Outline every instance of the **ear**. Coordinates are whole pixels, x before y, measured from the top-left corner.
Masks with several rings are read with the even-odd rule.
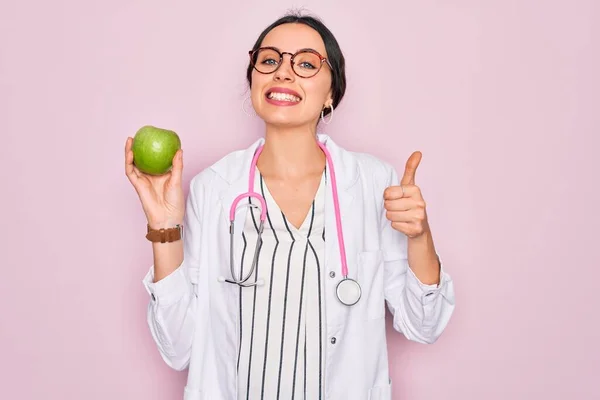
[[[331,89],[327,94],[325,103],[324,104],[324,108],[328,108],[332,106],[333,102],[333,92]]]

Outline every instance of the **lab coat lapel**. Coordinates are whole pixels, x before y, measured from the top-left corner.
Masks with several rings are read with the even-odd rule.
[[[248,192],[249,187],[249,176],[252,159],[257,148],[264,143],[264,139],[262,138],[255,142],[249,147],[230,159],[224,161],[217,167],[217,173],[230,184],[221,191],[219,198],[223,222],[227,227],[227,236],[229,233],[230,213],[230,209],[233,202],[240,194]],[[234,238],[239,239],[234,241],[234,253],[239,255],[238,248],[241,242],[241,237],[249,208],[245,205],[249,203],[247,198],[241,200],[235,213],[234,228]]]

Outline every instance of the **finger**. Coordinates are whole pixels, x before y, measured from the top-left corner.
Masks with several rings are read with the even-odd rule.
[[[403,198],[410,198],[414,200],[420,200],[422,199],[422,195],[421,191],[419,187],[415,185],[402,185],[402,188],[404,192],[404,194]]]
[[[125,167],[127,167],[127,158],[128,154],[131,149],[130,137],[129,136],[126,140],[124,151],[125,161]],[[127,168],[126,169],[127,171]]]
[[[413,213],[409,211],[387,211],[386,214],[386,218],[391,221],[394,222],[411,222],[415,219]]]
[[[134,173],[138,179],[141,179],[144,175],[134,164],[133,169]]]
[[[172,165],[173,165],[170,178],[172,186],[176,186],[181,184],[183,165],[183,149],[179,149],[176,153],[173,159]]]
[[[414,200],[407,198],[391,200],[384,200],[384,206],[387,211],[405,211],[409,210],[414,207]]]
[[[407,161],[405,167],[405,171],[403,176],[401,180],[401,185],[409,185],[407,184],[414,185],[415,183],[415,178],[417,167],[418,167],[422,157],[422,152],[417,151],[412,153],[412,154]]]
[[[418,199],[422,198],[421,197],[421,192],[419,187],[415,185],[401,185],[399,186],[391,186],[387,188],[384,192],[384,200],[396,200],[410,197]]]
[[[392,228],[396,230],[401,232],[410,237],[414,234],[414,227],[412,227],[410,223],[404,222],[391,222],[391,224]]]
[[[130,180],[136,180],[139,176],[139,172],[137,175],[135,169],[133,162],[133,153],[131,149],[132,138],[128,138],[126,142],[125,151],[125,172],[127,176]]]
[[[384,192],[384,200],[395,200],[400,199],[404,196],[403,192],[403,188],[399,186],[391,186],[387,188],[386,188]]]
[[[419,196],[407,197],[399,199],[391,200],[384,200],[384,208],[388,211],[405,211],[415,209],[422,209],[426,208],[426,204],[424,200]]]

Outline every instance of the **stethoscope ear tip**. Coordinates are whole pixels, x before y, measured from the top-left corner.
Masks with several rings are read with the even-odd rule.
[[[263,286],[264,285],[264,281],[263,279],[259,279],[256,284],[259,286]]]
[[[225,277],[223,276],[219,276],[218,279],[218,281],[222,283],[226,281]]]

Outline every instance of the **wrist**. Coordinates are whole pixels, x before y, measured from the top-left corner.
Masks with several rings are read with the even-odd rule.
[[[428,264],[438,264],[437,258],[438,260],[437,254],[432,236],[430,232],[426,232],[416,237],[408,239],[408,249],[409,259],[417,259]]]
[[[431,243],[432,241],[432,237],[431,233],[429,229],[425,229],[420,235],[412,237],[408,237],[408,241],[417,244],[421,244],[426,245]]]
[[[168,229],[177,227],[179,225],[183,225],[183,221],[181,220],[168,220],[164,221],[148,221],[148,226],[153,230]]]
[[[178,241],[183,237],[183,225],[176,225],[168,228],[164,228],[154,229],[148,224],[147,229],[146,239],[152,242],[157,243],[168,243]]]

